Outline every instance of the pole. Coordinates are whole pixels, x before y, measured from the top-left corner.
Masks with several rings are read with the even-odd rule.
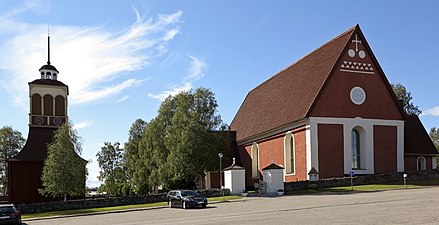
[[[353,180],[354,172],[350,172],[351,184],[351,191],[353,191]]]
[[[220,183],[221,195],[222,193],[222,160],[221,162],[222,158],[220,156]]]
[[[222,160],[223,154],[221,153],[218,154],[220,161],[219,159],[220,163],[220,172],[219,170],[220,174],[220,193],[223,197],[223,201],[224,200],[224,196],[222,181]]]
[[[406,182],[407,174],[403,174],[404,182],[404,189],[406,189]]]

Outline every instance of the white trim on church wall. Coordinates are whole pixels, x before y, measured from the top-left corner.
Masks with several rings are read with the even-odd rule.
[[[437,157],[433,156],[432,159],[432,169],[437,169]]]
[[[307,174],[312,168],[313,166],[319,173],[318,152],[318,137],[317,122],[312,120],[310,117],[309,121],[310,125],[309,126],[309,139],[307,133],[307,141],[308,139],[310,143],[310,147],[309,150],[307,145],[307,156],[306,154],[307,162]],[[308,180],[310,177],[310,175],[308,175]]]
[[[31,87],[30,85],[29,92],[31,98],[33,94],[38,94],[42,96],[43,97],[48,94],[52,96],[54,98],[59,95],[64,97],[65,99],[67,96],[67,87],[59,86],[55,86],[57,88],[54,88],[54,86],[50,86],[51,87],[46,86],[32,85]]]
[[[393,126],[397,126],[397,171],[399,172],[404,171],[404,147],[403,149],[404,141],[404,121],[398,120],[365,119],[357,117],[358,118],[336,118],[314,117],[310,117],[309,122],[311,127],[310,132],[311,150],[307,150],[307,170],[309,171],[313,166],[318,170],[318,124],[339,124],[343,125],[344,153],[344,173],[347,174],[352,170],[351,134],[352,130],[356,127],[361,127],[364,131],[362,139],[362,144],[361,156],[362,170],[355,170],[355,174],[374,174],[374,136],[373,129],[374,125]],[[308,152],[310,156],[308,159]],[[308,134],[307,139],[308,141]]]
[[[404,151],[404,125],[400,126],[397,126],[397,172],[404,172],[405,170]]]
[[[305,128],[306,128],[305,135],[306,133],[306,170],[307,168],[306,173],[307,173],[311,170],[312,166],[311,159],[311,126],[309,122],[309,120],[307,120],[307,124],[308,123]],[[318,172],[318,168],[319,167],[315,168]],[[308,178],[309,180],[309,177]]]

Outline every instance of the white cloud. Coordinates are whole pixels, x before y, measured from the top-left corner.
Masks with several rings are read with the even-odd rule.
[[[85,128],[93,124],[93,121],[87,120],[85,120],[73,125],[73,129],[78,130]]]
[[[204,71],[206,69],[207,65],[204,61],[198,58],[189,55],[188,57],[191,59],[190,67],[188,71],[188,75],[187,75],[186,79],[193,80],[197,80],[205,76]]]
[[[438,116],[439,116],[439,106],[435,106],[435,107],[428,109],[427,109],[421,114],[423,115]]]
[[[119,103],[124,101],[128,99],[129,97],[130,96],[125,96],[121,98],[120,97],[117,101],[116,99],[116,103]]]
[[[205,76],[204,70],[207,68],[207,64],[201,59],[188,55],[188,56],[191,60],[189,69],[188,69],[186,77],[183,79],[186,80],[183,85],[175,85],[169,90],[162,91],[162,92],[158,94],[154,94],[148,93],[148,96],[155,99],[162,101],[169,96],[173,96],[183,91],[187,91],[191,90],[193,86],[193,82]]]
[[[98,178],[99,174],[99,171],[89,170],[89,174],[86,181],[86,186],[89,187],[99,187],[102,183]]]
[[[58,79],[69,86],[69,103],[74,104],[87,103],[107,98],[121,93],[125,90],[144,81],[144,78],[129,77],[130,73],[126,72],[140,70],[150,63],[154,58],[159,57],[168,52],[167,43],[173,39],[179,32],[180,19],[182,15],[181,11],[168,15],[159,15],[155,18],[144,18],[135,10],[137,20],[130,26],[122,31],[114,32],[107,30],[105,26],[97,26],[83,27],[58,25],[50,27],[51,39],[51,63],[60,71]],[[47,24],[28,24],[14,21],[14,17],[26,12],[26,10],[19,10],[7,16],[0,17],[0,36],[11,33],[0,43],[0,72],[3,71],[3,87],[13,96],[16,103],[25,106],[28,88],[25,84],[30,81],[40,78],[38,69],[46,63],[47,53]]]
[[[182,85],[176,86],[170,90],[168,90],[164,91],[159,94],[148,94],[149,97],[162,101],[166,99],[169,96],[174,96],[181,92],[186,91],[188,91],[192,89],[192,84],[191,82],[187,82]]]

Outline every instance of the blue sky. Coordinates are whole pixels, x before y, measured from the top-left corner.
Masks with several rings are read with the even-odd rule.
[[[244,0],[228,1],[217,0],[207,1],[144,1],[140,0],[124,1],[102,1],[1,0],[0,6],[0,98],[2,106],[0,110],[0,126],[11,126],[27,137],[29,102],[27,83],[39,77],[38,69],[47,62],[47,31],[50,24],[51,44],[51,63],[60,71],[58,79],[69,86],[69,117],[84,140],[82,157],[92,162],[88,165],[89,173],[87,185],[97,186],[98,167],[95,156],[105,141],[126,143],[130,126],[138,118],[148,121],[155,117],[161,100],[170,94],[199,87],[209,88],[215,93],[219,106],[219,113],[226,123],[230,123],[248,91],[321,45],[358,23],[390,82],[404,84],[412,94],[414,103],[423,111],[421,119],[427,129],[439,126],[438,70],[439,48],[439,32],[436,28],[439,21],[438,3],[434,1],[413,2],[409,1],[251,1]]]

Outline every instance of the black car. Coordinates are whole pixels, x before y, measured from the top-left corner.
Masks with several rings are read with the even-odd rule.
[[[168,200],[168,204],[170,208],[175,207],[180,207],[184,209],[191,207],[196,207],[200,206],[204,208],[207,206],[207,199],[195,191],[191,190],[173,190],[168,192],[167,196]]]
[[[0,224],[20,224],[22,223],[21,218],[21,213],[15,208],[13,204],[0,204]]]

